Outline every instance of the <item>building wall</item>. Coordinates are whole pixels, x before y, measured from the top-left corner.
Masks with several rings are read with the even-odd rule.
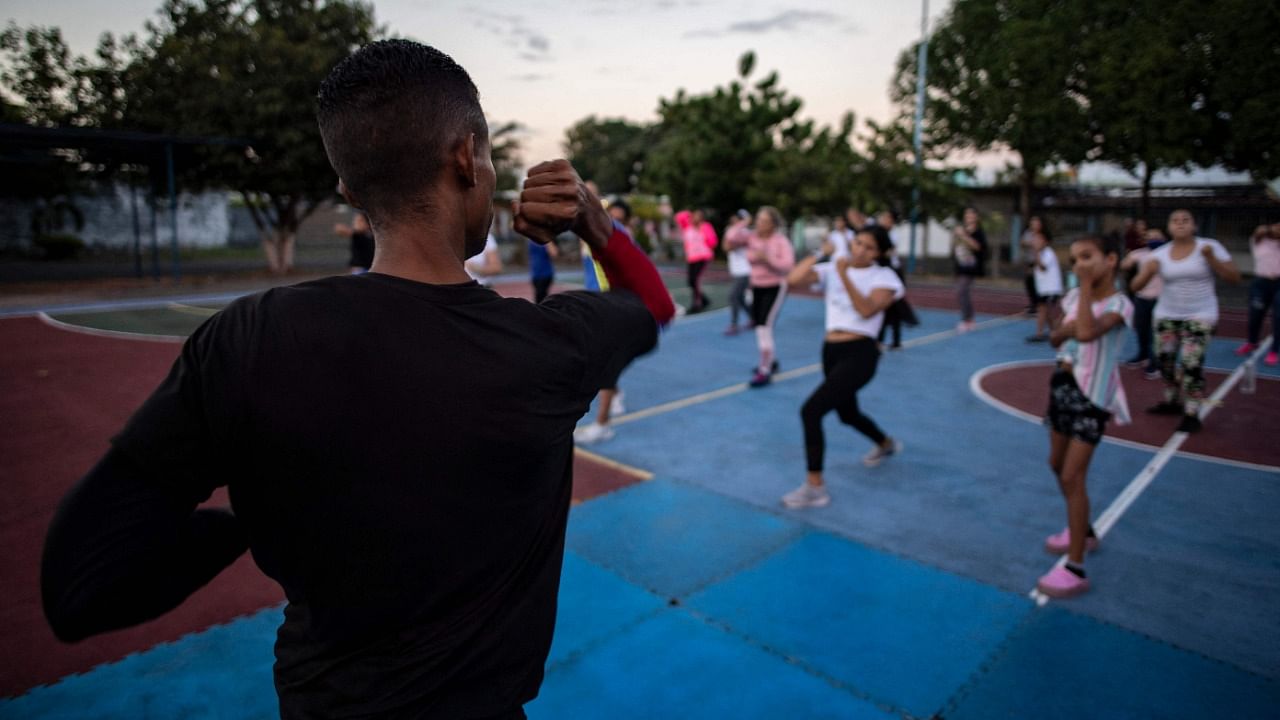
[[[85,218],[83,228],[77,233],[87,246],[108,249],[129,249],[135,241],[133,207],[130,188],[122,183],[104,187],[98,194],[76,196],[71,200]],[[178,244],[183,247],[220,247],[227,246],[231,228],[229,193],[222,191],[208,191],[197,194],[185,193],[179,194],[177,212]],[[26,250],[30,248],[33,236],[31,219],[38,206],[36,201],[0,198],[0,247],[9,250]],[[172,239],[172,227],[167,198],[157,199],[156,216],[156,232],[160,246],[169,247]],[[142,244],[147,247],[151,242],[151,215],[144,192],[137,195],[137,211]],[[74,227],[66,227],[65,232],[74,232]]]

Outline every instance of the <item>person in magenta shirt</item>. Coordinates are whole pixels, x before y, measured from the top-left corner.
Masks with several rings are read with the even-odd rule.
[[[675,220],[680,229],[686,259],[691,299],[688,311],[694,313],[704,311],[710,304],[710,300],[701,290],[699,278],[713,256],[713,249],[718,243],[718,238],[710,223],[706,222],[702,210],[684,211],[675,214]]]

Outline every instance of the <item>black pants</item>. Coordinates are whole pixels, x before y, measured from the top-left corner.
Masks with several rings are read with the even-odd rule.
[[[1133,301],[1134,308],[1133,325],[1137,340],[1138,348],[1135,360],[1146,360],[1148,370],[1156,369],[1155,355],[1152,348],[1154,328],[1153,323],[1153,313],[1157,300],[1134,296]]]
[[[875,341],[868,338],[846,342],[824,343],[822,352],[824,380],[805,402],[801,410],[804,432],[807,464],[809,472],[820,472],[823,468],[825,442],[822,425],[823,417],[834,408],[842,422],[852,427],[879,445],[886,440],[886,436],[872,420],[860,412],[856,393],[873,378],[880,354]]]
[[[697,311],[704,309],[709,303],[709,298],[700,290],[700,277],[709,262],[703,259],[702,261],[687,263],[688,279],[688,283],[692,293],[692,297],[690,306],[690,310]]]
[[[540,303],[548,296],[550,287],[554,280],[553,276],[542,278],[533,278],[532,282],[535,294],[535,303]]]

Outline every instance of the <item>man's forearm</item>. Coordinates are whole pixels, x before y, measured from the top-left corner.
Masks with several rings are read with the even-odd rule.
[[[42,559],[41,586],[45,614],[56,636],[69,643],[100,633],[142,623],[174,608],[247,550],[247,537],[234,516],[227,510],[194,510],[200,498],[174,491],[164,480],[147,476],[145,470],[114,448],[64,498],[49,528]]]

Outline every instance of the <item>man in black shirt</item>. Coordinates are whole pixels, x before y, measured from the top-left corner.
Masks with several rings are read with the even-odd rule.
[[[262,571],[282,584],[288,601],[276,643],[275,683],[283,717],[523,717],[522,705],[537,695],[553,629],[572,478],[572,431],[604,379],[656,344],[658,328],[674,311],[656,271],[563,160],[532,168],[516,214],[515,229],[542,243],[569,229],[587,240],[618,292],[562,293],[539,304],[501,297],[467,278],[462,261],[484,248],[495,178],[478,94],[464,70],[437,50],[397,39],[367,46],[337,66],[319,90],[317,113],[327,152],[350,204],[367,212],[379,249],[371,272],[282,287],[239,300],[207,321],[188,340],[168,376],[125,426],[106,455],[64,499],[49,530],[41,572],[45,612],[56,634],[66,642],[150,619],[174,607],[248,548]],[[226,484],[234,512],[195,507]]]

